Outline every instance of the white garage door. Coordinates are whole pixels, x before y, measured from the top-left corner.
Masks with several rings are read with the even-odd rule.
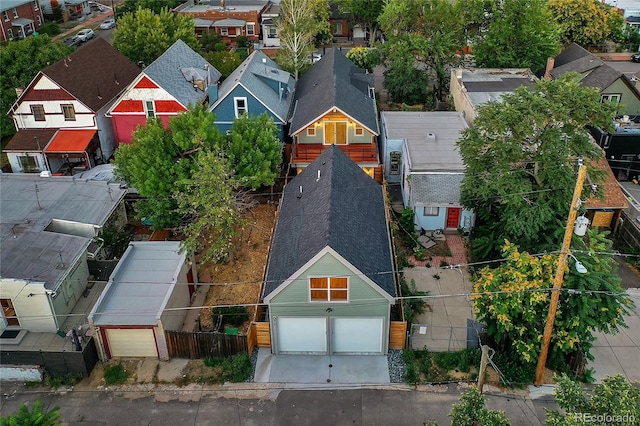
[[[106,329],[106,334],[108,342],[110,353],[112,357],[158,357],[153,329]]]
[[[327,322],[325,317],[277,317],[277,338],[278,352],[309,353],[327,353]]]
[[[383,318],[333,318],[332,323],[333,331],[333,353],[382,353],[383,347]]]

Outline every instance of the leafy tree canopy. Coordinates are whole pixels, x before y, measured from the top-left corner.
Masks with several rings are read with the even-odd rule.
[[[593,168],[588,160],[602,157],[602,150],[594,145],[585,126],[589,124],[609,129],[615,115],[615,104],[601,103],[598,90],[580,85],[578,74],[567,74],[556,80],[538,81],[532,90],[522,87],[509,94],[504,94],[501,101],[494,101],[481,105],[472,127],[464,131],[457,144],[465,165],[465,175],[462,182],[461,197],[463,205],[475,211],[477,219],[472,238],[472,254],[476,260],[499,258],[501,239],[508,239],[523,250],[534,252],[555,250],[559,247],[577,175],[576,158],[584,158],[590,177],[594,183],[600,184],[604,175]]]
[[[245,114],[235,120],[231,127],[225,151],[231,167],[235,172],[241,185],[255,190],[261,186],[274,184],[279,171],[278,167],[282,161],[282,144],[280,140],[279,131],[272,118],[266,112],[258,116],[249,116]]]
[[[486,407],[486,399],[479,391],[476,387],[472,387],[462,394],[458,403],[454,404],[449,415],[451,419],[451,426],[464,426],[475,425],[498,426],[510,426],[511,424],[506,416],[504,411],[493,410]]]
[[[225,50],[221,51],[212,51],[204,54],[203,57],[221,73],[223,79],[227,78],[242,62],[242,60],[237,52]]]
[[[547,6],[547,0],[497,0],[490,3],[485,3],[488,22],[486,32],[479,33],[473,48],[476,64],[481,67],[494,68],[530,68],[533,72],[543,69],[549,57],[555,57],[560,49],[560,29],[553,18],[551,10]]]
[[[200,45],[194,31],[194,19],[188,15],[171,13],[166,7],[158,13],[139,7],[135,13],[127,13],[118,19],[118,25],[114,32],[114,38],[113,45],[123,54],[132,61],[139,64],[149,65],[179,39],[183,41],[195,51],[200,51]]]
[[[378,19],[385,5],[385,0],[338,0],[340,10],[350,14],[351,18],[354,23],[359,25],[364,29],[368,30],[370,34],[370,46],[375,40],[375,35],[378,29]]]
[[[372,48],[356,47],[351,49],[346,53],[346,57],[350,60],[357,66],[364,69],[368,70],[369,72],[373,72],[373,68],[380,64],[380,51],[376,48]]]
[[[8,426],[57,426],[62,424],[58,422],[60,416],[59,411],[60,407],[57,406],[48,411],[42,402],[36,398],[30,411],[26,403],[22,404],[17,412],[6,417],[0,418],[0,424]]]
[[[13,120],[6,114],[17,99],[15,88],[26,88],[39,71],[54,63],[73,52],[74,48],[66,46],[61,43],[53,43],[49,35],[40,35],[36,37],[29,37],[16,41],[0,43],[0,63],[2,67],[0,74],[0,117],[1,137],[5,138],[15,134],[15,128]]]
[[[560,25],[563,43],[567,44],[574,42],[584,46],[601,43],[607,40],[620,41],[624,40],[624,18],[618,9],[598,0],[549,0],[549,7],[555,20]]]
[[[118,17],[127,13],[135,13],[139,8],[148,9],[159,15],[163,9],[171,10],[184,2],[181,0],[125,0],[120,6],[116,6],[116,13]]]
[[[565,375],[557,378],[558,386],[554,393],[558,405],[564,412],[546,409],[547,418],[545,422],[545,426],[576,426],[590,423],[599,424],[637,424],[640,408],[640,386],[629,383],[622,375],[609,376],[604,378],[601,383],[597,384],[590,395],[585,389]],[[599,421],[598,417],[602,418],[607,415],[610,420]],[[636,420],[629,420],[632,416]],[[588,420],[585,416],[589,416]]]

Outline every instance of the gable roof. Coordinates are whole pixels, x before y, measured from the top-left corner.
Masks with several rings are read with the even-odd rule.
[[[247,57],[220,85],[217,101],[212,104],[208,111],[213,111],[231,92],[239,83],[284,123],[286,121],[293,96],[292,95],[296,83],[294,78],[287,72],[282,70],[276,63],[259,50],[255,50],[252,54]],[[287,88],[283,91],[283,96],[267,84],[268,81],[286,84]]]
[[[390,244],[382,187],[367,175],[334,144],[328,148],[288,184],[284,189],[269,255],[262,298],[269,295],[311,259],[327,246],[331,248],[391,296],[395,297],[396,293]],[[302,186],[302,196],[298,195]]]
[[[95,112],[99,110],[110,102],[132,82],[139,74],[141,70],[137,66],[109,44],[106,40],[97,37],[68,56],[40,71],[88,107]]]
[[[379,134],[375,101],[369,94],[369,87],[373,87],[373,76],[369,74],[364,69],[356,67],[339,49],[326,49],[325,55],[308,70],[299,80],[295,93],[294,108],[291,119],[291,135],[298,133],[305,127],[334,107],[339,109],[370,130],[375,134]]]
[[[584,75],[581,81],[583,85],[602,89],[606,89],[623,75],[622,72],[616,70],[605,63],[577,44],[572,42],[555,58],[554,67],[550,72],[552,78],[557,78],[568,72],[576,72]]]
[[[185,107],[203,102],[207,96],[207,87],[218,82],[222,74],[200,55],[194,51],[183,41],[179,39],[151,64],[142,71],[146,75],[175,98]],[[195,85],[197,81],[203,81],[201,88]]]

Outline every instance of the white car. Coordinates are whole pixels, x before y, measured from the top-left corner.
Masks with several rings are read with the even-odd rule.
[[[77,39],[81,41],[81,42],[85,42],[93,38],[94,38],[95,34],[93,30],[91,29],[84,29],[82,30],[76,34]]]
[[[107,19],[103,21],[100,25],[100,29],[105,30],[107,30],[115,27],[115,20],[111,18],[112,19]]]

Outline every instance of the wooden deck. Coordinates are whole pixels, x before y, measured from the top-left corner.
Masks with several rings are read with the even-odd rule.
[[[379,164],[379,158],[376,144],[352,144],[350,145],[336,145],[356,163],[374,163]],[[332,145],[314,144],[297,144],[293,146],[292,161],[294,163],[309,163],[316,159],[326,148]]]

